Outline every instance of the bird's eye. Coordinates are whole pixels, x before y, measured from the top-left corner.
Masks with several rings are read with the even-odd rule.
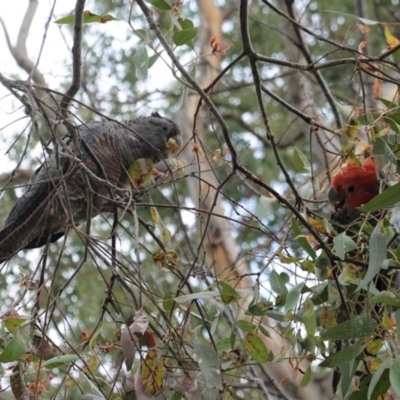
[[[347,192],[350,193],[354,192],[355,188],[356,187],[352,185],[347,188]]]

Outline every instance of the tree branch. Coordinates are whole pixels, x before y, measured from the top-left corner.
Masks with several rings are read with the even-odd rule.
[[[73,58],[73,77],[71,85],[63,96],[60,104],[62,115],[67,119],[67,114],[70,102],[75,95],[78,91],[80,87],[81,81],[81,67],[82,63],[81,54],[82,32],[83,26],[83,12],[85,4],[85,0],[77,0],[75,10],[74,32],[72,52]]]

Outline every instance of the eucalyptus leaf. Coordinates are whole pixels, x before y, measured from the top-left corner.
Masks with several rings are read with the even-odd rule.
[[[370,254],[367,272],[356,290],[359,290],[366,287],[379,272],[382,267],[384,261],[386,257],[387,246],[386,242],[386,238],[385,234],[381,230],[379,223],[374,229],[371,235],[369,243]]]
[[[357,357],[362,351],[365,346],[364,341],[361,339],[353,345],[346,347],[341,351],[330,356],[326,358],[323,362],[319,364],[320,367],[333,368],[344,364],[349,362]]]
[[[344,322],[326,330],[321,334],[321,340],[349,340],[355,338],[366,337],[373,333],[376,328],[377,328],[378,324],[375,320],[369,317],[358,317],[345,322]]]
[[[357,249],[357,244],[349,237],[344,233],[340,233],[340,234],[336,236],[333,240],[334,248],[337,255],[340,259],[344,260],[346,253],[347,253],[353,250]]]

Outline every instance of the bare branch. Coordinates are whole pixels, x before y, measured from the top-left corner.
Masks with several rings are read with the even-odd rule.
[[[26,184],[29,180],[33,173],[33,171],[32,170],[24,169],[20,169],[18,170],[14,170],[10,172],[0,174],[0,185],[1,187],[5,186],[8,182],[13,182],[14,186]]]
[[[82,63],[81,56],[82,32],[83,26],[83,13],[85,4],[85,0],[77,0],[75,9],[74,32],[72,52],[73,56],[73,77],[72,82],[70,86],[62,98],[60,105],[62,111],[61,111],[64,117],[67,118],[67,113],[70,103],[72,99],[78,91],[80,87],[81,83],[81,67]]]

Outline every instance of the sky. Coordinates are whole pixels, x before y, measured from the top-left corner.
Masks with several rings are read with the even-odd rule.
[[[58,25],[50,22],[45,43],[39,63],[39,69],[45,76],[50,87],[57,82],[59,73],[66,70],[63,62],[68,55],[68,49]],[[16,121],[20,118],[25,116],[18,101],[14,101],[8,90],[0,84],[0,134],[1,138],[0,149],[0,158],[1,162],[0,173],[10,171],[14,165],[4,155],[4,145],[9,135],[13,135],[17,131],[23,129],[28,121],[26,117],[23,121]],[[27,43],[28,54],[31,60],[35,62],[38,58],[45,31],[45,25],[49,17],[53,3],[48,0],[41,0],[39,4],[30,31]],[[20,0],[16,2],[1,2],[0,9],[0,16],[6,27],[11,42],[14,46],[29,2]],[[0,29],[0,47],[1,51],[0,64],[0,72],[8,78],[26,79],[28,75],[19,67],[8,49],[3,29]],[[58,17],[70,14],[72,10],[71,6],[72,2],[58,1],[55,7],[55,16]]]
[[[65,44],[58,25],[50,22],[45,45],[39,66],[41,71],[46,75],[50,72],[65,59],[67,53],[67,47]],[[33,60],[37,59],[45,30],[45,24],[49,17],[53,2],[46,0],[41,0],[31,27],[27,45],[29,55]],[[11,40],[12,44],[16,43],[19,30],[29,1],[20,0],[16,2],[2,2],[0,9],[0,16],[5,24]],[[9,51],[6,43],[4,33],[0,33],[0,46],[2,55],[0,59],[0,71],[4,74],[15,74],[18,68]],[[71,14],[73,2],[57,1],[55,7],[55,13],[56,18]],[[23,73],[20,77],[23,78]]]

